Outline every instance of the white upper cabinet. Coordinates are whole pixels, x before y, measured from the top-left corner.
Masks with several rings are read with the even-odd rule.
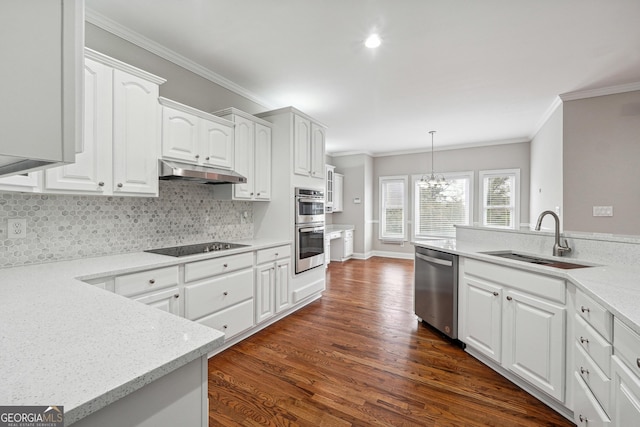
[[[272,139],[270,123],[237,109],[230,108],[213,113],[235,123],[235,143],[233,169],[241,175],[247,178],[247,182],[230,186],[218,186],[214,191],[214,197],[221,199],[249,200],[258,201],[269,201],[271,197]]]
[[[171,100],[161,97],[162,110],[162,157],[199,165],[231,169],[234,163],[234,124],[224,119]]]
[[[333,199],[332,212],[342,212],[343,210],[344,179],[344,175],[339,173],[334,173],[333,192]]]
[[[323,126],[312,122],[308,119],[296,114],[294,117],[294,166],[293,170],[295,174],[307,176],[325,180],[325,130]]]
[[[74,162],[76,152],[82,151],[82,72],[84,37],[84,2],[80,0],[35,0],[23,1],[13,0],[0,2],[0,16],[2,64],[0,68],[0,98],[4,106],[0,115],[0,175],[12,175],[51,164]]]
[[[84,150],[78,155],[74,164],[45,170],[43,191],[57,193],[117,195],[130,196],[158,196],[158,177],[157,164],[160,129],[158,96],[159,86],[165,80],[158,77],[86,48],[85,71]]]

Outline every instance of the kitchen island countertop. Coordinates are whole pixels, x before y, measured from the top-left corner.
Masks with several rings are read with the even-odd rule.
[[[70,424],[87,416],[161,377],[209,353],[224,343],[224,333],[82,282],[94,278],[111,276],[267,248],[291,242],[270,240],[245,240],[236,242],[250,245],[243,248],[177,258],[141,252],[97,257],[0,269],[0,378],[0,405],[63,405],[65,412],[65,423]]]

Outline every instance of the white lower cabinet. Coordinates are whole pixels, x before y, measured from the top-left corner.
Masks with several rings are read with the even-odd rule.
[[[613,333],[614,341],[614,355],[612,359],[612,407],[610,415],[613,425],[622,427],[639,425],[640,421],[640,336],[616,318],[614,322],[614,329]]]
[[[351,230],[337,231],[331,232],[331,247],[330,256],[332,261],[337,261],[341,262],[352,258],[354,252],[353,235],[354,230],[350,229]],[[337,238],[334,236],[338,235]]]
[[[255,315],[256,323],[260,323],[272,317],[290,306],[291,302],[290,287],[291,263],[291,254],[290,245],[258,251],[257,257],[256,276],[256,292],[255,297],[256,305],[255,307],[256,311]]]
[[[176,315],[180,315],[179,305],[178,303],[180,295],[179,288],[175,287],[163,291],[146,294],[132,299],[137,301]]]
[[[564,403],[565,391],[565,369],[566,289],[563,280],[471,259],[464,259],[460,296],[460,305],[465,308],[460,311],[460,339],[476,352],[486,356],[504,369],[516,375],[539,390],[559,401]]]
[[[242,254],[189,263],[185,265],[185,284],[184,288],[185,302],[184,314],[187,318],[220,330],[225,333],[225,341],[255,325],[253,315],[254,293],[253,253]]]

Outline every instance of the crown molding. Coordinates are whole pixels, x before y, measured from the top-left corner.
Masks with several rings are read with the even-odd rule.
[[[557,109],[562,106],[562,100],[560,96],[556,96],[551,104],[539,120],[533,132],[530,135],[528,139],[533,140],[553,114],[554,114]]]
[[[640,81],[631,83],[595,89],[591,89],[572,92],[565,93],[559,95],[562,101],[570,101],[594,97],[616,94],[640,90]]]
[[[126,27],[95,11],[90,8],[86,8],[85,13],[85,21],[138,46],[158,56],[194,73],[233,92],[254,102],[265,108],[274,108],[274,105],[245,88],[195,62]]]
[[[96,61],[113,68],[121,70],[156,84],[161,85],[167,81],[165,79],[118,60],[86,47],[85,46],[84,51],[85,57]]]

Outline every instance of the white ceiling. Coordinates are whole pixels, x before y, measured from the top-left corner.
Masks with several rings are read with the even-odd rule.
[[[640,82],[640,0],[227,0],[85,0],[89,14],[107,18],[230,81],[269,109],[292,105],[327,125],[327,151],[332,153],[363,152],[374,154],[427,149],[430,145],[429,130],[436,130],[435,148],[530,140],[561,94]],[[379,32],[384,42],[380,48],[370,51],[362,42],[371,31]]]

